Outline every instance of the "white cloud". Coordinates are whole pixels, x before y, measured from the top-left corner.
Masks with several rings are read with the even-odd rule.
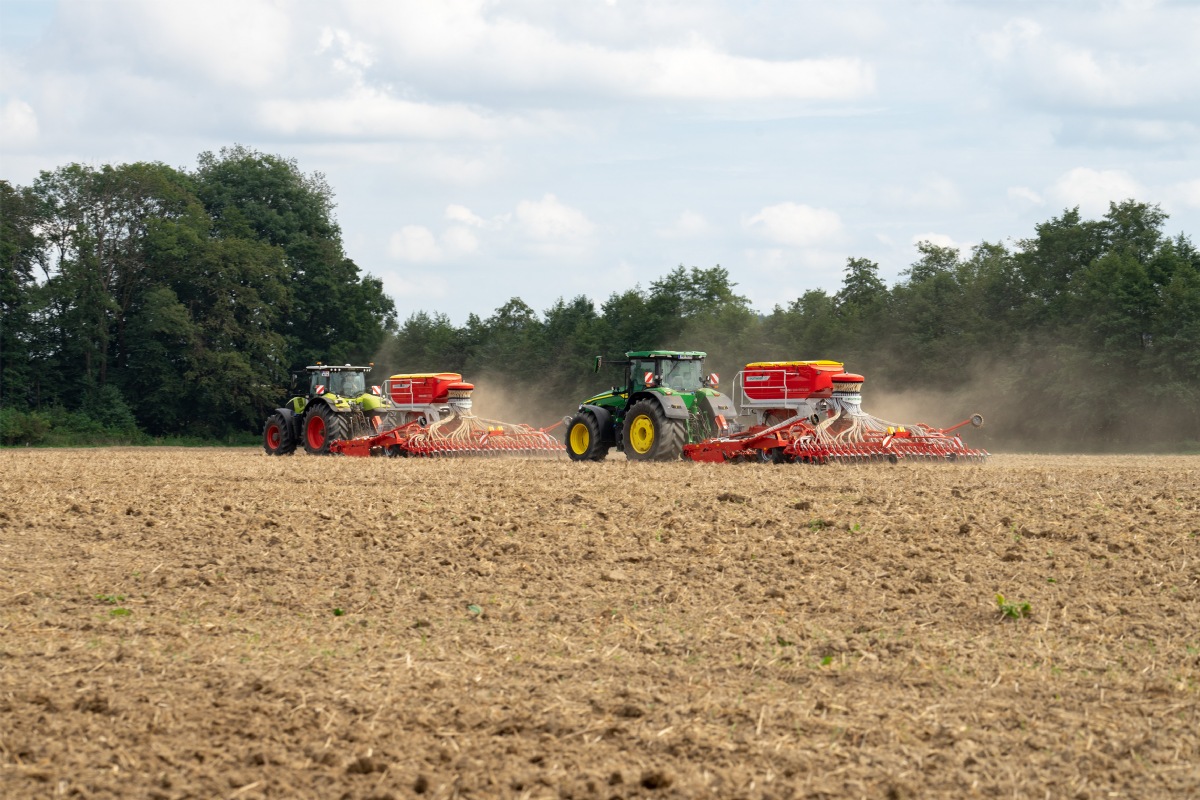
[[[875,80],[873,68],[859,59],[849,58],[772,61],[736,56],[720,52],[706,42],[698,40],[683,48],[662,49],[651,52],[613,57],[621,88],[631,93],[661,98],[720,100],[753,100],[776,99],[811,100],[844,100],[864,97],[874,92]]]
[[[408,137],[427,139],[455,138],[486,139],[497,137],[508,124],[464,106],[449,104],[437,105],[398,99],[373,89],[359,88],[337,97],[298,100],[270,99],[262,102],[256,119],[262,128],[289,135],[306,134],[351,138]]]
[[[475,253],[479,248],[478,237],[468,228],[461,225],[453,225],[437,236],[427,227],[416,225],[406,225],[391,236],[389,241],[388,252],[393,259],[415,263],[432,263],[450,260]]]
[[[484,219],[466,207],[458,204],[451,204],[446,209],[444,215],[446,219],[475,228],[490,230],[500,230],[511,220],[511,214],[504,214],[488,219]]]
[[[874,66],[855,57],[808,58],[771,60],[726,52],[709,40],[722,32],[713,29],[708,37],[692,29],[681,42],[641,46],[635,42],[610,43],[580,27],[570,33],[558,15],[522,20],[517,13],[495,14],[487,4],[476,2],[413,2],[370,7],[370,25],[361,17],[355,23],[376,35],[379,51],[389,53],[399,74],[411,74],[419,65],[425,82],[488,90],[525,92],[569,90],[579,96],[592,94],[684,100],[855,100],[875,92]],[[646,24],[648,14],[640,10],[629,13],[626,28],[633,31]]]
[[[13,99],[4,102],[0,109],[0,140],[6,148],[26,146],[35,142],[38,138],[39,128],[37,116],[31,105],[24,101],[17,99]]]
[[[516,222],[523,233],[531,239],[545,243],[579,244],[593,234],[595,226],[581,211],[561,203],[554,194],[546,194],[540,201],[522,201],[518,204],[515,215]]]
[[[1000,30],[985,33],[980,36],[980,41],[985,53],[995,60],[1006,61],[1019,49],[1032,45],[1042,35],[1042,27],[1032,20],[1020,18],[1010,20],[1004,24]]]
[[[336,43],[341,56],[334,59],[334,65],[335,69],[361,75],[363,69],[368,68],[375,62],[372,46],[358,40],[345,30],[326,27],[321,32],[318,41],[317,53],[322,54],[332,49]]]
[[[1079,206],[1083,215],[1098,216],[1108,212],[1110,202],[1120,202],[1127,199],[1145,197],[1145,188],[1126,172],[1121,170],[1097,170],[1078,166],[1063,175],[1048,189],[1048,194],[1064,207]]]
[[[843,233],[840,217],[833,211],[790,202],[786,202],[762,208],[758,213],[744,221],[744,228],[748,231],[774,242],[795,247],[807,247],[837,239]]]
[[[706,234],[710,229],[709,223],[702,214],[687,209],[668,227],[658,229],[658,235],[668,239],[686,239],[693,238]]]
[[[1094,14],[1068,21],[1057,15],[1045,13],[1046,25],[1024,18],[1010,19],[999,29],[979,35],[981,51],[992,60],[1017,93],[1018,99],[1037,98],[1055,108],[1123,109],[1144,108],[1157,105],[1170,109],[1195,102],[1200,83],[1194,51],[1199,43],[1194,33],[1200,18],[1187,4],[1148,11],[1126,4],[1122,7],[1096,8]],[[1181,55],[1190,48],[1194,55]]]
[[[439,261],[443,257],[442,248],[438,245],[435,235],[427,227],[414,225],[406,225],[390,237],[388,252],[391,257],[399,260],[420,263]]]
[[[266,0],[209,0],[203,3],[160,2],[156,0],[129,0],[119,3],[94,3],[87,0],[62,0],[59,16],[73,32],[72,38],[85,49],[84,57],[113,60],[113,48],[120,48],[125,59],[153,64],[156,72],[179,71],[223,85],[262,89],[274,85],[287,72],[288,52],[294,15],[286,5]]]
[[[461,222],[474,227],[482,227],[487,223],[483,219],[464,206],[456,204],[451,204],[446,208],[445,217],[450,220]]]
[[[547,194],[539,201],[520,201],[514,213],[505,213],[486,220],[462,204],[449,204],[443,214],[452,224],[439,234],[423,225],[406,225],[390,237],[388,251],[390,258],[415,263],[432,263],[450,261],[479,252],[481,248],[480,235],[487,235],[502,245],[506,242],[548,255],[579,254],[590,245],[595,226],[581,211],[564,204],[553,194]]]
[[[452,226],[442,234],[441,241],[444,251],[448,257],[453,258],[474,253],[479,249],[479,241],[473,232],[464,226]]]

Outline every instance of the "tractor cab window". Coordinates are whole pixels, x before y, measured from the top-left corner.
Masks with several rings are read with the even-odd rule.
[[[661,385],[682,392],[690,392],[702,386],[702,362],[698,360],[670,360],[661,362]]]
[[[340,372],[332,374],[329,389],[334,394],[347,397],[357,397],[365,391],[365,379],[362,373],[354,372]]]
[[[631,392],[636,392],[644,390],[647,385],[644,375],[648,372],[654,375],[658,375],[658,367],[656,362],[652,360],[642,360],[636,359],[631,362],[630,389]]]
[[[315,395],[319,387],[324,386],[327,390],[329,386],[330,375],[328,371],[314,371],[310,373],[310,382],[309,393]]]

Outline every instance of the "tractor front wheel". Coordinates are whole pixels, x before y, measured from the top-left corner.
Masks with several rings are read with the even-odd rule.
[[[599,422],[593,414],[586,412],[580,412],[570,420],[567,426],[566,442],[568,454],[571,459],[577,461],[599,461],[605,459],[609,450],[609,446],[603,443]]]
[[[676,460],[681,456],[683,447],[687,439],[686,426],[683,420],[668,419],[660,404],[652,400],[641,400],[633,405],[626,416],[623,429],[624,451],[628,459],[664,461]]]
[[[347,433],[348,421],[345,416],[337,413],[326,403],[320,402],[308,413],[304,425],[304,443],[306,452],[315,455],[329,454],[329,445],[336,440],[344,440],[349,438]]]
[[[291,454],[296,448],[297,443],[294,438],[289,424],[282,414],[277,413],[268,417],[264,425],[263,438],[264,450],[269,455],[284,455]]]

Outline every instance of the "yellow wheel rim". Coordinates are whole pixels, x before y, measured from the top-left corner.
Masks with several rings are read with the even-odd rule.
[[[655,436],[655,430],[653,421],[649,416],[639,415],[630,424],[629,443],[635,452],[642,455],[648,453],[653,447]]]
[[[573,452],[578,455],[582,455],[587,452],[590,442],[590,433],[585,423],[579,422],[572,427],[569,438],[570,445]]]

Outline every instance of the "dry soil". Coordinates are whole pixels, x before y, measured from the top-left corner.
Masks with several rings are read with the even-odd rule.
[[[1200,796],[1200,458],[995,456],[985,465],[739,466],[605,462],[268,457],[256,450],[83,449],[0,451],[0,795],[10,797],[285,798],[967,798],[1183,798]]]

